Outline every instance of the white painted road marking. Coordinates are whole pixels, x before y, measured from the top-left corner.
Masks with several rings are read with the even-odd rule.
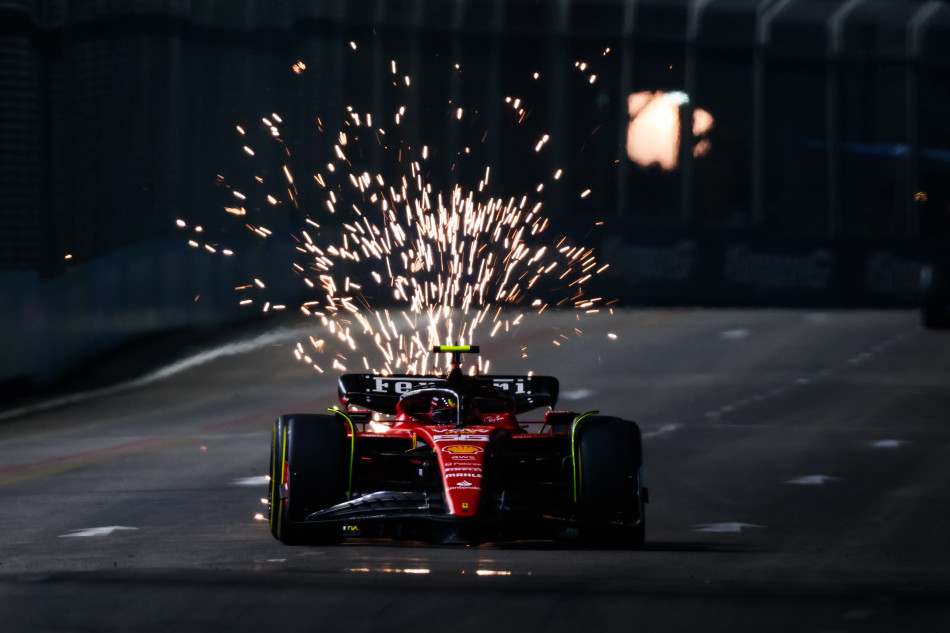
[[[700,532],[729,533],[738,533],[742,532],[743,528],[758,528],[760,529],[766,527],[760,525],[737,522],[728,522],[724,523],[700,524],[695,526],[693,531]]]
[[[907,443],[906,441],[894,439],[885,439],[872,442],[871,445],[873,448],[886,449],[890,449],[897,448]]]
[[[588,389],[580,389],[576,390],[561,392],[560,397],[567,400],[579,400],[593,395],[593,391]]]
[[[785,483],[796,485],[822,485],[830,481],[838,480],[841,478],[837,477],[824,475],[810,475],[808,476],[804,476],[785,481]]]
[[[725,340],[738,340],[746,338],[749,336],[749,330],[743,329],[737,329],[733,330],[729,330],[720,332],[719,338]]]
[[[83,537],[106,536],[110,535],[114,532],[118,531],[135,530],[139,528],[122,526],[108,526],[104,527],[98,527],[74,530],[68,534],[60,535],[60,537]]]
[[[854,368],[875,358],[875,354],[913,335],[918,330],[912,330],[896,336],[871,348],[872,351],[864,351],[849,359],[840,366],[836,367],[826,367],[810,375],[800,376],[787,386],[779,387],[767,392],[752,395],[735,403],[725,405],[716,410],[705,412],[704,416],[717,424],[726,415],[751,402],[760,403],[782,394],[791,389],[800,388],[819,380],[823,380],[831,377],[848,368]],[[750,331],[745,329],[735,329],[720,332],[719,337],[723,339],[741,339],[747,337]],[[817,322],[827,317],[826,313],[815,313]],[[879,448],[892,448],[892,446],[883,446]]]
[[[647,439],[657,437],[664,434],[670,433],[678,429],[681,426],[678,424],[667,424],[669,425],[664,425],[655,430],[642,433],[642,438]]]

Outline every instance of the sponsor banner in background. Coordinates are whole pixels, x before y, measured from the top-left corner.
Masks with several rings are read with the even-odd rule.
[[[798,289],[820,291],[828,290],[833,281],[836,262],[836,256],[826,249],[818,249],[805,253],[794,253],[752,248],[746,243],[728,244],[723,254],[723,280],[728,284],[739,284],[765,289]]]
[[[920,278],[921,270],[924,260],[919,254],[913,255],[902,254],[890,249],[871,250],[866,253],[864,259],[864,288],[868,293],[900,300],[910,299],[916,301],[920,291]]]
[[[869,243],[853,240],[795,240],[755,234],[751,231],[645,230],[630,229],[613,233],[602,245],[605,260],[612,265],[605,275],[608,283],[597,290],[630,305],[741,306],[861,308],[866,307],[915,307],[918,303],[920,267],[927,259],[924,247],[914,242]]]
[[[686,239],[667,244],[646,244],[626,245],[620,240],[614,239],[606,243],[604,248],[608,262],[614,267],[621,268],[629,282],[686,282],[695,275],[697,259],[697,244],[692,240]]]

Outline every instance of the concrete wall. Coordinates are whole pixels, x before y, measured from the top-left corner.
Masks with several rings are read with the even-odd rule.
[[[228,258],[188,246],[183,239],[151,242],[120,249],[67,268],[63,274],[43,278],[34,270],[0,271],[0,296],[4,302],[0,315],[0,383],[11,388],[50,383],[76,367],[123,344],[154,333],[178,328],[222,326],[259,315],[262,306],[241,307],[236,287],[250,283],[254,277],[269,279],[268,296],[272,301],[293,301],[300,291],[299,282],[263,248],[245,251],[241,258]]]

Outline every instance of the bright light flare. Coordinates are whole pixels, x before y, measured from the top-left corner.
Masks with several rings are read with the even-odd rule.
[[[627,130],[626,148],[629,159],[642,166],[657,164],[664,170],[672,170],[678,166],[680,139],[680,107],[689,102],[689,96],[681,92],[639,92],[628,96],[628,111],[630,118]],[[697,139],[693,152],[694,156],[701,156],[710,150],[709,139],[699,138],[712,128],[714,120],[711,114],[699,108],[693,108],[692,132]]]

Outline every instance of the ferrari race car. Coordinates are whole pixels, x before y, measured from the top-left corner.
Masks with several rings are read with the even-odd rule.
[[[525,539],[554,539],[632,547],[643,544],[648,491],[644,485],[640,428],[634,422],[598,414],[554,410],[560,385],[555,377],[504,375],[466,376],[461,369],[461,354],[478,352],[478,346],[436,346],[432,352],[453,354],[446,376],[343,374],[339,379],[340,408],[330,409],[330,415],[290,414],[277,418],[272,433],[269,502],[269,523],[272,534],[284,544],[329,544],[348,537],[409,539],[443,543],[465,543]],[[539,407],[549,407],[542,419],[532,422],[519,420],[520,414]]]

